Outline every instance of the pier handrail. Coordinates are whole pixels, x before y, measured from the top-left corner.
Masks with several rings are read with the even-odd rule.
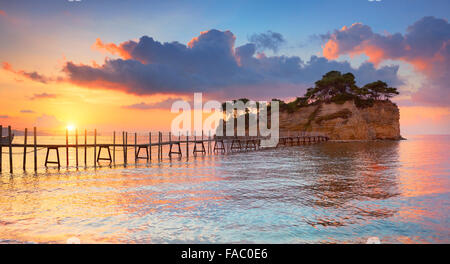
[[[173,154],[182,155],[181,148],[181,144],[186,145],[186,156],[189,157],[189,145],[194,145],[193,154],[200,153],[212,153],[217,150],[217,145],[221,142],[222,146],[219,149],[225,152],[224,143],[231,144],[230,152],[236,149],[240,150],[259,149],[264,148],[261,144],[261,140],[270,139],[270,136],[252,136],[248,135],[242,136],[221,136],[213,135],[209,132],[206,137],[202,130],[201,135],[179,135],[174,137],[170,132],[165,134],[161,132],[153,134],[159,138],[155,142],[152,138],[152,132],[146,133],[146,143],[139,142],[137,133],[134,133],[134,143],[128,144],[128,132],[122,132],[122,143],[116,143],[116,131],[113,132],[113,143],[101,143],[97,142],[97,129],[93,133],[94,143],[87,143],[88,134],[86,129],[84,132],[84,143],[79,142],[78,130],[75,131],[75,143],[69,143],[69,134],[67,128],[65,135],[65,144],[37,144],[37,128],[33,127],[33,143],[27,143],[28,129],[24,130],[24,143],[13,143],[14,136],[9,125],[7,137],[3,137],[3,126],[0,124],[0,138],[5,138],[9,140],[0,140],[0,174],[2,170],[3,147],[7,147],[8,151],[4,153],[9,155],[10,172],[13,173],[13,155],[23,155],[23,169],[26,170],[26,155],[30,153],[34,153],[34,170],[37,171],[37,152],[43,149],[47,149],[47,155],[45,164],[50,163],[57,163],[60,168],[59,151],[60,148],[66,150],[66,166],[69,167],[69,148],[75,148],[76,152],[76,164],[77,168],[79,164],[78,148],[84,149],[84,163],[87,167],[87,148],[94,148],[94,166],[101,160],[107,160],[116,163],[116,151],[122,151],[124,155],[123,163],[127,164],[128,149],[134,148],[136,160],[142,158],[151,160],[152,152],[152,147],[158,147],[158,160],[161,160],[163,156],[163,146],[170,146],[169,157]],[[302,143],[316,143],[329,140],[328,136],[320,132],[306,132],[280,131],[279,144],[285,146]],[[58,157],[58,161],[48,161],[49,150],[55,150]],[[110,157],[104,158],[100,157],[102,149],[106,149]],[[139,151],[144,148],[147,157],[139,157]],[[13,148],[23,148],[22,152],[13,153]],[[178,146],[178,151],[171,151],[174,145]],[[214,141],[214,150],[212,150],[212,144]],[[112,149],[113,155],[111,155],[110,147]],[[196,148],[200,143],[200,149]],[[27,152],[27,148],[33,149]],[[167,140],[162,139],[167,136]]]

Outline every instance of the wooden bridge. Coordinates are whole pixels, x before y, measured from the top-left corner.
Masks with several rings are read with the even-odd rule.
[[[55,164],[59,169],[62,164],[60,157],[60,149],[65,149],[66,167],[69,168],[69,149],[75,149],[75,166],[77,169],[80,165],[79,158],[79,149],[83,150],[83,156],[84,166],[87,167],[87,158],[88,148],[93,150],[94,166],[95,168],[100,161],[105,161],[116,164],[116,152],[121,150],[123,157],[123,163],[126,167],[128,163],[128,149],[133,147],[135,162],[143,158],[149,163],[152,159],[152,148],[157,148],[157,158],[159,162],[164,156],[163,149],[164,145],[167,149],[166,154],[171,159],[173,156],[182,157],[184,152],[184,156],[189,157],[192,147],[192,155],[203,155],[215,153],[230,153],[240,151],[255,151],[261,149],[268,148],[260,144],[265,137],[253,137],[249,136],[241,137],[234,136],[234,137],[205,136],[203,132],[198,136],[183,136],[179,135],[174,137],[170,132],[166,141],[163,141],[163,133],[158,131],[156,143],[151,139],[156,135],[149,132],[147,142],[138,144],[137,133],[134,133],[134,143],[128,143],[128,132],[122,132],[122,142],[116,142],[116,132],[113,132],[112,143],[97,143],[97,130],[94,130],[93,139],[95,143],[87,144],[88,135],[87,130],[84,130],[83,143],[79,142],[78,130],[75,130],[75,143],[69,144],[69,134],[67,129],[65,135],[65,144],[38,144],[37,139],[37,130],[35,126],[33,129],[33,143],[28,143],[28,129],[24,129],[24,143],[13,143],[13,136],[11,126],[8,126],[8,132],[6,136],[2,136],[3,128],[0,124],[0,174],[2,171],[3,148],[6,148],[9,159],[9,171],[13,174],[13,154],[18,154],[23,155],[23,170],[27,170],[27,153],[33,153],[33,166],[36,172],[38,168],[37,155],[38,150],[46,149],[46,155],[44,165],[46,167],[50,164]],[[324,134],[303,132],[295,133],[285,132],[280,135],[278,143],[276,147],[281,147],[324,142],[330,139]],[[18,148],[23,149],[23,153],[13,153],[13,148]],[[49,159],[53,152],[55,159]],[[182,152],[182,144],[185,148]]]

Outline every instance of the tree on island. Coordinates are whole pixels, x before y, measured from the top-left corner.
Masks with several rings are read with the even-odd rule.
[[[379,80],[365,85],[361,88],[356,85],[355,76],[351,73],[342,74],[338,71],[331,71],[321,77],[323,78],[315,83],[315,87],[307,89],[307,91],[304,98],[307,98],[308,104],[319,102],[332,102],[341,103],[350,100],[354,100],[359,103],[367,104],[371,104],[375,101],[383,100],[388,100],[394,96],[398,95],[399,93],[396,88],[390,87],[384,82]]]
[[[390,87],[384,82],[379,80],[379,81],[374,82],[367,84],[361,88],[360,89],[365,93],[362,95],[367,96],[368,94],[369,98],[371,98],[375,100],[379,100],[384,97],[387,100],[393,97],[394,96],[399,94],[399,93],[396,88]]]
[[[367,84],[362,87],[357,87],[355,77],[352,73],[347,73],[343,74],[338,71],[331,71],[322,76],[322,79],[316,81],[314,87],[307,89],[306,93],[301,97],[297,97],[294,101],[287,103],[279,99],[272,99],[272,101],[279,101],[280,110],[285,110],[289,112],[294,112],[300,107],[322,103],[332,103],[330,102],[341,104],[347,102],[345,101],[353,100],[357,107],[365,107],[372,106],[374,102],[384,100],[388,101],[393,97],[399,94],[397,88],[389,87],[388,84],[380,80]],[[238,99],[245,103],[250,100],[246,98]],[[225,110],[227,103],[227,101],[222,106]],[[248,114],[248,110],[246,108],[246,114]],[[234,103],[238,100],[234,100],[232,102]]]
[[[353,94],[358,88],[356,85],[355,76],[351,73],[347,73],[342,75],[340,71],[330,71],[322,77],[322,79],[316,82],[314,88],[309,88],[305,96],[311,101],[324,101],[332,99],[335,96],[345,94]]]

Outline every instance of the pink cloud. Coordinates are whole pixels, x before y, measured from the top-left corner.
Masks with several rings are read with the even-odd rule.
[[[105,43],[99,38],[97,38],[95,43],[93,44],[92,48],[96,50],[109,52],[110,53],[114,55],[117,55],[125,59],[129,59],[132,57],[130,53],[131,49],[135,47],[136,46],[136,42],[132,41],[128,41],[117,45],[113,43]]]
[[[7,62],[3,62],[2,68],[6,71],[8,71],[18,75],[27,79],[32,80],[37,82],[46,83],[50,81],[51,81],[51,79],[38,73],[35,71],[31,72],[27,72],[23,70],[16,70]]]
[[[364,54],[369,57],[369,61],[376,65],[386,60],[401,60],[413,65],[416,70],[422,73],[427,77],[428,81],[425,86],[411,98],[416,101],[431,104],[448,104],[450,101],[450,94],[448,86],[450,79],[448,72],[450,71],[450,24],[445,20],[432,17],[425,17],[408,27],[406,34],[387,34],[383,35],[374,33],[369,26],[357,22],[349,27],[345,27],[330,34],[323,36],[327,41],[323,48],[323,55],[329,59],[335,59],[342,55],[353,55]]]

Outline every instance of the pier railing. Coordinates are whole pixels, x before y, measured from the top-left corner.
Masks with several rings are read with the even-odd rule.
[[[69,143],[69,131],[65,130],[65,143],[51,144],[38,143],[37,128],[33,127],[32,138],[28,142],[28,129],[24,128],[23,143],[14,142],[11,126],[8,126],[7,135],[3,135],[3,128],[0,124],[0,174],[3,169],[3,154],[8,154],[9,166],[9,172],[13,173],[13,155],[23,155],[23,170],[27,170],[27,154],[33,154],[33,170],[38,171],[38,158],[37,151],[46,150],[44,166],[46,167],[50,164],[55,164],[59,169],[63,163],[60,158],[60,149],[65,149],[65,166],[69,168],[69,149],[75,150],[75,164],[71,165],[79,168],[81,158],[86,168],[88,163],[88,149],[92,151],[94,168],[98,163],[106,161],[115,164],[121,151],[123,165],[127,165],[129,156],[128,151],[133,148],[135,162],[143,159],[149,162],[153,159],[162,160],[165,154],[170,158],[174,156],[181,157],[195,156],[199,154],[203,155],[215,153],[229,153],[239,151],[253,151],[266,148],[261,142],[269,137],[255,136],[218,136],[202,133],[198,135],[186,135],[157,132],[157,133],[148,132],[148,134],[136,133],[121,132],[121,136],[117,132],[112,132],[112,142],[105,143],[98,141],[96,128],[91,135],[84,129],[84,135],[79,135],[77,128],[70,137],[76,142]],[[330,139],[324,134],[315,132],[287,132],[280,132],[277,147],[323,142]],[[13,148],[24,149],[18,153],[13,153]],[[87,143],[89,138],[94,143]],[[52,152],[56,159],[51,159]],[[79,149],[83,152],[81,156]],[[4,148],[8,151],[3,152]]]

